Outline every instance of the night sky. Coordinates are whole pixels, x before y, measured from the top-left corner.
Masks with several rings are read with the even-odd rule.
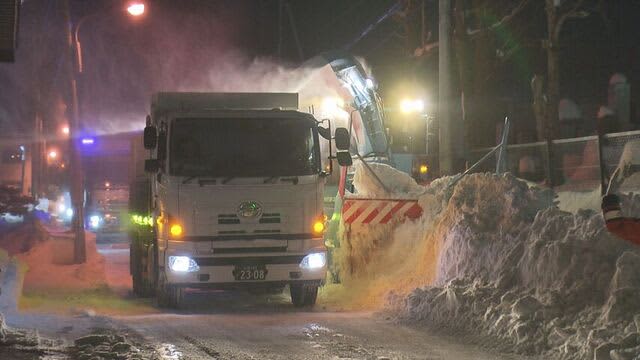
[[[85,71],[79,79],[81,111],[84,122],[108,131],[128,130],[140,127],[147,112],[151,93],[163,90],[211,90],[228,89],[235,78],[219,74],[237,73],[241,82],[244,69],[255,72],[255,63],[258,58],[264,71],[296,66],[323,51],[344,47],[397,2],[389,0],[367,0],[289,1],[282,11],[283,19],[279,28],[278,0],[249,1],[157,0],[148,3],[146,15],[141,19],[129,19],[123,11],[124,1],[70,0],[72,23],[90,15],[80,29]],[[18,56],[15,64],[0,64],[0,81],[3,85],[0,95],[0,126],[13,131],[28,131],[33,110],[35,89],[39,89],[48,127],[64,120],[59,109],[68,96],[63,63],[64,36],[58,2],[51,0],[26,0],[23,5]],[[640,0],[606,1],[606,17],[596,15],[568,21],[563,34],[567,46],[562,49],[562,95],[593,107],[606,101],[606,83],[610,75],[617,71],[625,73],[635,88],[640,85],[640,67],[638,63]],[[387,104],[391,109],[399,93],[409,89],[435,99],[437,87],[437,52],[417,58],[412,56],[416,34],[407,34],[406,20],[396,14],[383,22],[350,49],[353,53],[364,58],[377,79]],[[535,72],[545,72],[545,57],[540,45],[545,30],[543,1],[533,1],[526,10],[496,36],[496,58],[504,48],[515,45],[515,55],[499,61],[489,74],[481,74],[495,84],[492,96],[501,101],[506,97],[526,109],[530,101],[529,81]],[[424,6],[427,30],[433,33],[431,41],[437,40],[437,1],[426,1]],[[407,17],[413,21],[418,17],[422,2],[413,2]],[[290,9],[301,47],[297,47],[288,14]],[[510,111],[508,106],[496,106],[505,113]],[[523,118],[530,118],[532,114],[518,114]]]

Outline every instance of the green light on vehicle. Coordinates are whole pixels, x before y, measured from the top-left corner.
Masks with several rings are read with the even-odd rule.
[[[131,216],[131,220],[133,224],[143,226],[147,226],[152,227],[153,223],[153,219],[150,215],[145,216],[137,214],[132,214]]]

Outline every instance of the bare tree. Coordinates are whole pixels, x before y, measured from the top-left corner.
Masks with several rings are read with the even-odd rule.
[[[573,19],[584,18],[596,12],[603,14],[604,0],[593,1],[581,0],[545,0],[545,7],[547,18],[547,38],[545,42],[547,57],[547,105],[545,131],[545,137],[552,140],[556,135],[558,119],[558,107],[560,92],[560,51],[562,47],[561,38],[561,33],[568,20]]]
[[[456,80],[460,98],[460,110],[458,114],[463,118],[464,132],[465,143],[469,146],[485,146],[492,145],[495,138],[494,107],[486,106],[486,101],[492,92],[494,86],[490,78],[495,72],[499,60],[496,55],[498,43],[495,39],[495,33],[501,31],[505,26],[513,27],[514,20],[528,9],[533,0],[475,0],[471,1],[461,0],[454,0],[453,5],[453,32],[454,62],[453,67],[456,71]],[[431,41],[430,33],[422,29],[421,34],[421,42],[409,42],[408,46],[415,45],[410,51],[415,58],[431,56],[438,51],[439,41]],[[406,1],[405,16],[401,19],[405,22],[415,22],[415,18],[408,15],[412,12],[411,1]],[[405,25],[405,29],[416,28],[415,24]]]

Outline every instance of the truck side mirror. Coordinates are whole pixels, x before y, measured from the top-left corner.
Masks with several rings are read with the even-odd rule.
[[[318,127],[318,131],[319,135],[325,139],[330,140],[331,140],[331,132],[330,128],[328,128]]]
[[[354,163],[353,162],[352,158],[349,152],[345,151],[340,151],[336,153],[336,157],[338,162],[340,166],[350,166]]]
[[[335,135],[335,143],[338,150],[343,151],[348,151],[350,147],[350,136],[348,131],[346,128],[340,127],[342,128],[336,128]]]
[[[146,159],[145,162],[144,166],[145,168],[145,172],[150,173],[156,173],[158,172],[160,168],[160,164],[159,160],[155,159]]]
[[[147,125],[144,129],[144,133],[143,138],[144,148],[148,150],[154,149],[157,145],[158,136],[157,135],[157,130],[155,126],[151,125]]]

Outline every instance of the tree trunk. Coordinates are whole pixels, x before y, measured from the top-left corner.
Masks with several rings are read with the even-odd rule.
[[[467,107],[468,111],[467,115],[473,123],[473,147],[483,147],[494,146],[496,143],[495,119],[493,113],[490,109],[495,109],[494,102],[494,89],[496,82],[493,80],[489,80],[494,71],[495,51],[495,44],[491,32],[483,32],[478,35],[473,44],[474,48],[473,59],[471,60],[473,64],[473,72],[472,93],[467,98],[467,103],[471,108]],[[473,0],[473,6],[477,13],[477,23],[484,24],[491,10],[488,8],[489,4],[484,0]]]

